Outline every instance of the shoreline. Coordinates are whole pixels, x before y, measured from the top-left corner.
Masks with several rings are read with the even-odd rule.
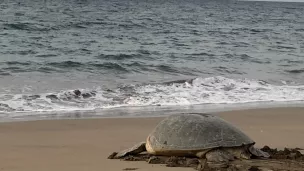
[[[127,168],[136,168],[140,171],[193,171],[193,168],[169,168],[162,165],[152,165],[145,162],[131,162],[106,159],[112,152],[122,150],[144,140],[151,131],[163,117],[144,117],[142,118],[109,118],[87,119],[69,119],[47,120],[41,120],[18,122],[6,122],[0,123],[0,157],[1,169],[7,171],[47,171],[60,170],[71,171],[96,170],[118,171]],[[220,112],[214,114],[233,124],[244,132],[256,142],[256,147],[260,148],[267,145],[273,148],[283,149],[284,148],[304,148],[304,107],[300,108],[280,108],[254,109]]]
[[[200,105],[178,106],[142,106],[109,108],[92,110],[64,111],[42,112],[23,112],[1,113],[5,116],[0,116],[0,123],[13,122],[27,121],[44,120],[54,120],[77,119],[90,119],[113,118],[140,118],[161,117],[165,117],[172,114],[177,113],[221,113],[237,111],[250,110],[268,109],[285,108],[304,108],[304,102],[279,102],[273,103],[265,102],[264,104],[260,103],[231,104],[219,105],[218,104]]]

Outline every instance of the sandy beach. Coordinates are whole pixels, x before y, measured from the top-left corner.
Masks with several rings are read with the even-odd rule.
[[[118,151],[131,146],[136,143],[144,140],[152,128],[163,118],[106,118],[102,119],[46,120],[42,121],[11,122],[0,124],[0,170],[9,171],[52,171],[56,170],[73,171],[119,171],[128,168],[137,168],[141,171],[145,171],[194,170],[191,168],[170,168],[159,165],[148,164],[145,162],[130,162],[106,159],[114,151]],[[270,109],[255,109],[223,112],[215,114],[234,124],[256,141],[256,146],[261,147],[265,145],[269,145],[273,148],[295,147],[304,148],[304,108],[274,108]]]

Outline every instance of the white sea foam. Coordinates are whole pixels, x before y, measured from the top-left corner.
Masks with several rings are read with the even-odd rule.
[[[288,85],[287,83],[280,85],[275,85],[267,83],[263,81],[244,79],[232,79],[218,76],[220,77],[198,78],[182,83],[179,81],[175,83],[163,84],[135,85],[131,85],[123,87],[110,91],[99,88],[94,90],[79,89],[82,95],[77,96],[73,90],[64,91],[55,93],[46,93],[37,95],[27,94],[0,94],[0,113],[24,112],[69,111],[91,110],[107,108],[113,108],[131,106],[178,106],[204,104],[241,104],[253,102],[287,102],[304,101],[304,85]],[[90,94],[90,97],[81,96]],[[48,96],[53,94],[53,97]]]
[[[264,101],[276,101],[280,102],[285,101],[300,101],[304,100],[304,85],[297,86],[281,85],[272,85],[262,81],[251,80],[247,79],[231,79],[223,77],[211,77],[209,78],[196,78],[190,83],[186,82],[182,84],[160,85],[162,84],[141,86],[136,88],[136,95],[125,100],[125,103],[131,105],[153,105],[157,104],[164,105],[182,105],[205,104],[237,103],[259,102]]]

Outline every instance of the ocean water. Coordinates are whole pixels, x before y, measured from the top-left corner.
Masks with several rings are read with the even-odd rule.
[[[202,0],[94,0],[0,0],[0,119],[28,116],[35,117],[53,117],[58,115],[75,117],[78,112],[84,111],[80,116],[115,116],[134,115],[132,116],[156,115],[148,112],[140,114],[128,109],[140,108],[139,111],[148,110],[160,115],[176,109],[187,109],[199,106],[200,111],[207,109],[225,109],[229,107],[252,106],[263,104],[275,105],[290,104],[301,104],[304,100],[304,3],[288,2],[267,2],[215,0],[211,1]]]

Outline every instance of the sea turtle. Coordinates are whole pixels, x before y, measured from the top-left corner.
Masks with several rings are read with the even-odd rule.
[[[197,113],[192,113],[188,114],[175,114],[167,117],[159,123],[146,139],[146,142],[142,142],[128,149],[122,151],[116,154],[115,158],[121,158],[125,156],[138,154],[145,151],[150,154],[164,156],[182,156],[197,157],[206,160],[208,164],[216,166],[224,166],[228,164],[228,162],[235,159],[249,159],[253,156],[260,158],[268,158],[269,154],[261,150],[254,147],[255,142],[236,127],[224,120],[214,115]]]

